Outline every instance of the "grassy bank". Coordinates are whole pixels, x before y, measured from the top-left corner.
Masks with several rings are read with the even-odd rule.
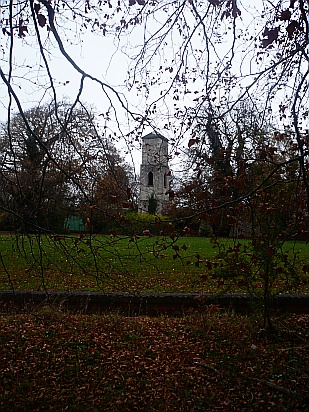
[[[143,236],[139,237],[81,236],[28,236],[20,237],[4,235],[0,237],[1,268],[0,273],[0,289],[9,289],[13,287],[17,289],[51,290],[76,291],[90,290],[95,291],[186,292],[217,292],[220,288],[216,277],[211,275],[207,262],[213,260],[216,250],[209,238],[192,237],[170,238]],[[286,242],[285,249],[294,252],[299,259],[301,272],[301,264],[309,264],[309,246],[304,242]],[[309,288],[306,282],[301,281],[291,290],[282,290],[282,292],[307,292]],[[239,285],[235,284],[230,291],[235,292],[245,291]],[[228,244],[232,244],[232,240],[222,240]]]

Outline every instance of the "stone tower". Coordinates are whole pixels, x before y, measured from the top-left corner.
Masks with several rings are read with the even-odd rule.
[[[140,188],[139,205],[138,209],[140,213],[160,213],[169,200],[169,196],[168,194],[170,182],[170,176],[168,164],[168,140],[160,134],[150,133],[142,138],[142,163],[140,167]]]

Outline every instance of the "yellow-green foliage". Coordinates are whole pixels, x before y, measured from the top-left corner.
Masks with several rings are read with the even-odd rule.
[[[146,213],[142,213],[130,212],[126,214],[126,219],[130,220],[133,222],[138,222],[155,223],[159,221],[165,221],[169,218],[168,217],[160,214],[153,215],[153,214]]]

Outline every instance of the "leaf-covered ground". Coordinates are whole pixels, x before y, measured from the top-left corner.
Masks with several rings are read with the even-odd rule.
[[[179,318],[160,317],[156,318],[142,317],[131,318],[118,315],[75,315],[46,309],[30,314],[2,315],[0,333],[0,411],[210,411],[309,411],[309,315],[295,315],[285,319],[281,318],[276,324],[280,331],[276,336],[271,337],[260,331],[255,319],[222,313],[212,306],[206,313],[195,313]]]

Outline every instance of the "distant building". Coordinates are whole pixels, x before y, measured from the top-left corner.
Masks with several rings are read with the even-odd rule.
[[[142,138],[142,163],[140,167],[140,192],[138,209],[140,213],[160,213],[169,200],[170,178],[170,173],[168,163],[168,140],[160,134],[150,133]]]

